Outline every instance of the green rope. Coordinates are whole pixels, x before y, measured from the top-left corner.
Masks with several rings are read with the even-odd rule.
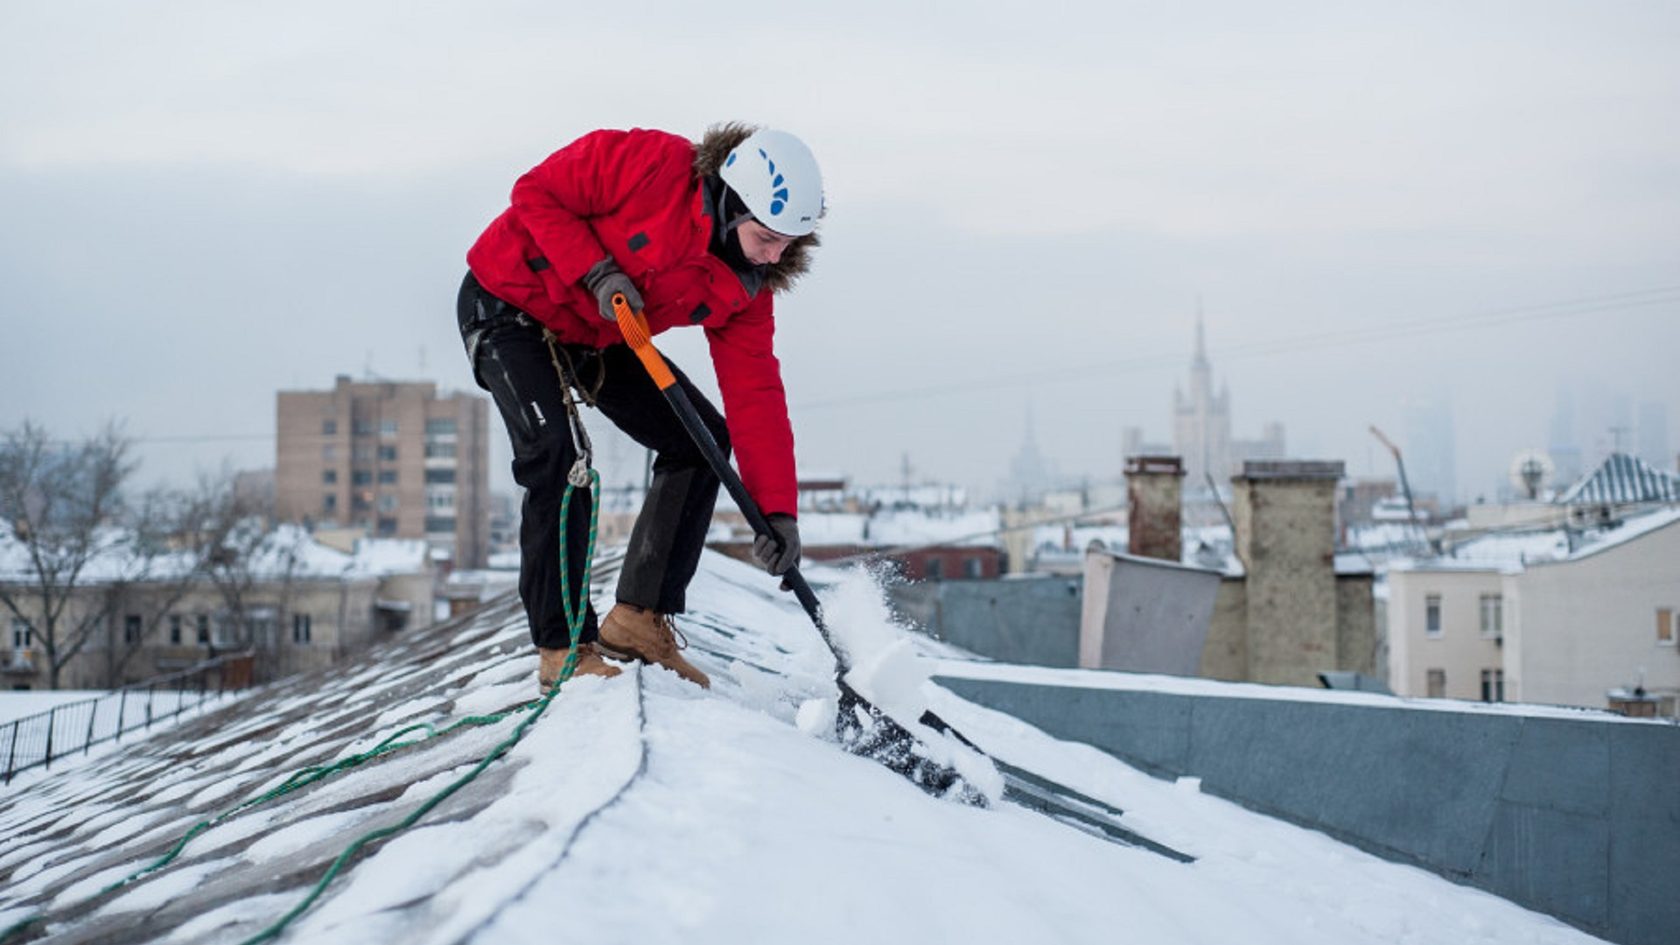
[[[559,677],[542,698],[501,713],[465,717],[439,731],[429,723],[418,723],[398,730],[367,751],[352,755],[331,764],[307,767],[296,772],[278,786],[191,827],[173,847],[154,862],[100,890],[96,898],[115,891],[173,862],[193,838],[243,811],[278,798],[389,753],[447,735],[462,728],[491,725],[528,710],[535,710],[467,774],[453,781],[400,822],[359,836],[340,853],[320,880],[297,906],[241,945],[251,945],[274,938],[317,900],[347,861],[368,844],[404,831],[513,748],[540,716],[575,672],[579,639],[587,611],[598,525],[600,473],[590,468],[591,512],[585,563],[575,607],[569,585],[568,561],[564,531],[574,486],[569,482],[562,499],[560,556],[562,597],[573,645]],[[0,944],[46,918],[45,912],[23,918],[0,933]],[[399,742],[404,735],[423,730],[424,736]]]

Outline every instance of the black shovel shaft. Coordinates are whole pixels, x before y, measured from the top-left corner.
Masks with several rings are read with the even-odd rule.
[[[710,430],[700,418],[681,384],[673,384],[664,388],[663,393],[714,473],[724,485],[755,533],[776,540],[768,520],[730,464]],[[844,650],[838,646],[822,618],[820,604],[814,592],[795,565],[781,575],[810,617],[837,662],[837,675],[843,676],[852,668]]]

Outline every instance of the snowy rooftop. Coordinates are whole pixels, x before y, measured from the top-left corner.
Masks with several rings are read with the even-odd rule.
[[[1557,502],[1567,505],[1615,504],[1634,504],[1655,502],[1680,503],[1680,476],[1654,468],[1638,457],[1622,453],[1612,453],[1599,466],[1568,489]]]
[[[1101,838],[1011,804],[983,810],[929,797],[888,771],[795,724],[801,705],[832,692],[829,657],[795,603],[759,571],[708,553],[682,623],[715,687],[705,693],[658,669],[572,681],[516,746],[405,832],[356,857],[280,940],[298,942],[510,943],[953,942],[1236,942],[1581,943],[1595,940],[1552,919],[1199,793],[1193,782],[1159,782],[1088,746],[1057,741],[1018,721],[969,704],[927,682],[918,690],[947,719],[995,755],[1125,809],[1126,826],[1196,857],[1189,865]],[[426,629],[354,662],[273,685],[228,709],[0,798],[0,926],[43,912],[31,934],[58,942],[243,942],[292,909],[352,838],[410,815],[509,736],[522,715],[427,740],[225,819],[193,838],[177,861],[111,893],[100,890],[155,860],[194,825],[284,782],[295,771],[358,753],[414,723],[446,724],[517,705],[532,696],[535,662],[517,604],[504,597],[470,619]],[[822,591],[832,625],[856,646],[900,643],[875,586],[853,571]],[[599,571],[598,601],[614,578],[610,559]]]
[[[258,548],[250,572],[259,579],[278,578],[288,574],[304,578],[354,578],[425,572],[431,568],[428,545],[424,540],[363,538],[357,541],[352,555],[316,542],[302,526],[286,524],[278,526]],[[97,549],[79,578],[85,585],[131,580],[171,580],[191,569],[195,563],[187,553],[168,553],[146,561],[132,552],[129,533],[119,529],[103,529],[94,537]],[[27,550],[8,528],[0,527],[0,580],[29,581],[34,573]]]
[[[1577,560],[1598,554],[1680,521],[1680,506],[1673,506],[1628,517],[1610,526],[1586,529],[1544,528],[1540,529],[1514,529],[1492,533],[1460,544],[1443,556],[1393,564],[1394,570],[1493,570],[1511,572],[1533,565]]]
[[[854,545],[870,547],[910,547],[945,544],[964,546],[994,546],[997,542],[996,532],[1000,527],[1000,518],[996,509],[958,510],[887,509],[872,514],[803,511],[799,517],[801,540],[806,547],[829,545]]]

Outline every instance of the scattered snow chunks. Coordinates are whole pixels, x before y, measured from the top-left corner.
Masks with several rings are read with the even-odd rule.
[[[256,864],[291,855],[324,840],[342,836],[346,846],[353,836],[351,832],[356,825],[368,819],[369,815],[366,811],[342,811],[303,819],[265,836],[250,845],[244,852],[244,858]]]
[[[89,838],[86,842],[90,848],[99,849],[107,848],[130,838],[146,830],[171,811],[164,809],[154,809],[148,811],[132,813]]]
[[[488,715],[508,711],[537,697],[536,677],[534,671],[527,676],[522,674],[520,680],[498,683],[481,682],[470,686],[454,702],[452,715],[459,717],[471,715]]]
[[[136,860],[96,872],[68,886],[52,900],[50,908],[58,909],[94,896],[109,886],[138,871],[149,864],[150,860]]]
[[[187,807],[196,808],[214,805],[230,796],[239,792],[248,785],[242,778],[222,777],[203,787],[187,801]]]
[[[122,891],[98,912],[103,916],[158,908],[195,889],[203,880],[228,867],[229,862],[224,859],[211,862],[178,867],[150,874]]]
[[[831,697],[807,699],[801,704],[796,717],[796,726],[803,732],[814,737],[829,738],[834,737],[838,710],[837,699]]]
[[[207,934],[231,925],[268,920],[281,914],[295,903],[296,894],[268,894],[234,901],[188,921],[175,929],[166,941],[184,942],[197,940]]]
[[[375,856],[358,865],[339,892],[317,907],[307,924],[297,928],[298,941],[319,941],[319,935],[347,922],[435,895],[470,862],[480,848],[502,846],[510,827],[505,824],[495,828],[469,820],[416,827],[387,841]],[[345,837],[346,846],[355,838]]]

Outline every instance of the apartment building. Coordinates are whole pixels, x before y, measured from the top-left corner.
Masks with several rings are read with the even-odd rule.
[[[488,485],[488,401],[480,395],[457,392],[440,395],[432,382],[356,381],[341,374],[330,391],[280,391],[277,397],[276,510],[280,519],[359,529],[374,537],[425,539],[433,548],[447,552],[458,567],[484,567],[490,544],[490,499]]]

